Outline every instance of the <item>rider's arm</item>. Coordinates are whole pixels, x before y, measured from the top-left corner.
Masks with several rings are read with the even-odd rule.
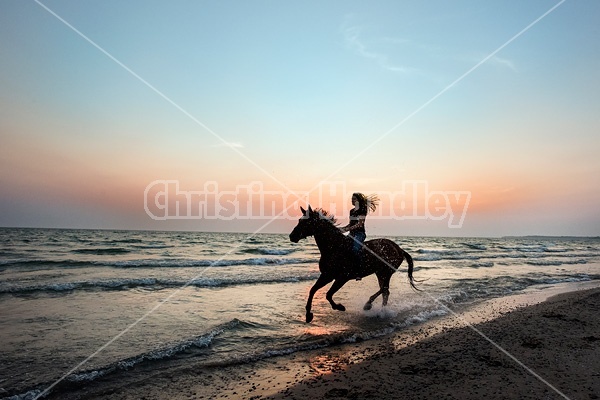
[[[367,216],[361,215],[358,216],[358,221],[356,222],[352,222],[352,221],[347,225],[339,229],[343,232],[349,232],[353,230],[358,229],[364,226],[364,224],[366,217]]]

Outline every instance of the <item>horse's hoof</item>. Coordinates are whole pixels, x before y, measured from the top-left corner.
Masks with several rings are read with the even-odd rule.
[[[306,314],[306,323],[310,323],[313,319],[314,316],[312,312],[310,312]]]
[[[346,311],[345,307],[341,304],[337,304],[335,308],[336,310],[341,311]]]
[[[367,311],[372,309],[372,304],[370,303],[366,303],[363,308],[363,310]]]

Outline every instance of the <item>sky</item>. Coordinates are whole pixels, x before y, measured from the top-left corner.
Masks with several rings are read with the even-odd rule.
[[[324,2],[228,1],[128,1],[0,0],[0,227],[31,227],[266,232],[290,232],[300,215],[299,206],[327,209],[345,225],[352,192],[380,195],[380,209],[367,220],[367,234],[409,236],[600,235],[600,28],[600,2],[594,0],[470,1],[328,1]]]

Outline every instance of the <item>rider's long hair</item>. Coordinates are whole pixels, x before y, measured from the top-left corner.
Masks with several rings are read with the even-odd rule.
[[[352,194],[358,199],[359,205],[359,212],[366,214],[369,212],[374,212],[379,204],[379,199],[376,194],[372,194],[367,196],[362,193],[357,192]]]

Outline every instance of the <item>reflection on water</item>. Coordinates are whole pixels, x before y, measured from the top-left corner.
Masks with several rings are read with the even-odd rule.
[[[330,328],[328,329],[327,327],[323,326],[318,326],[307,324],[307,328],[303,328],[303,334],[310,336],[322,336],[329,335],[335,331]]]

